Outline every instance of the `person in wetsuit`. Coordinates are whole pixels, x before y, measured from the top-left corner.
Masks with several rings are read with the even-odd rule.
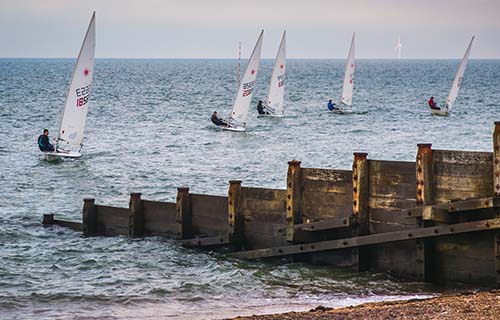
[[[438,104],[434,101],[434,97],[432,96],[431,96],[428,102],[430,108],[434,110],[440,110],[440,108],[436,105]]]
[[[264,108],[262,100],[259,100],[257,107],[258,114],[261,115],[265,114],[269,114],[269,113],[265,111],[265,106]]]
[[[211,120],[215,125],[220,126],[227,126],[227,123],[223,120],[219,118],[218,119],[217,112],[215,111],[212,113]]]
[[[38,145],[40,150],[44,152],[50,152],[55,150],[53,145],[49,142],[49,133],[48,129],[44,129],[43,132],[43,134],[38,137]]]
[[[340,110],[339,109],[336,105],[337,104],[333,103],[331,99],[328,102],[327,106],[330,111],[336,110]]]

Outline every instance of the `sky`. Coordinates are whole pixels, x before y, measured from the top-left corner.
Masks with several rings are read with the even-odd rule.
[[[77,55],[92,12],[96,10],[96,24],[97,38],[96,57],[102,58],[237,58],[238,42],[242,42],[242,57],[249,55],[261,29],[265,29],[263,51],[263,58],[274,58],[283,30],[287,29],[287,58],[319,58],[326,59],[346,57],[352,32],[356,32],[356,57],[361,58],[394,58],[397,36],[401,37],[403,58],[426,59],[461,58],[473,34],[477,35],[470,58],[500,58],[500,0],[328,0],[255,0],[251,1],[227,0],[0,0],[0,57],[53,58],[65,57],[73,58]]]

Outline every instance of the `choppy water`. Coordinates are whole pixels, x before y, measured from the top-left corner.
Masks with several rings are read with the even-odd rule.
[[[286,119],[258,119],[253,112],[248,120],[248,131],[242,134],[216,131],[208,122],[211,111],[228,114],[235,91],[236,62],[225,60],[97,60],[93,99],[86,132],[84,155],[81,160],[51,164],[41,161],[36,145],[36,138],[46,126],[55,133],[72,67],[73,60],[0,60],[0,192],[0,319],[25,319],[164,318],[207,319],[235,315],[309,309],[318,305],[339,306],[377,300],[434,294],[440,290],[424,284],[402,282],[382,274],[354,273],[333,268],[297,264],[279,265],[229,260],[215,253],[202,253],[181,248],[175,242],[157,238],[135,240],[124,237],[83,239],[79,233],[59,228],[43,228],[40,223],[42,213],[54,213],[61,218],[81,220],[82,199],[86,196],[96,197],[98,203],[127,206],[129,192],[142,192],[146,199],[174,201],[176,187],[189,186],[193,192],[225,195],[229,179],[243,179],[244,185],[285,188],[286,161],[296,158],[309,167],[350,168],[353,151],[367,151],[370,158],[413,160],[418,142],[432,142],[435,148],[490,150],[493,121],[500,120],[500,61],[471,61],[453,115],[447,118],[430,117],[425,102],[431,94],[444,101],[455,73],[458,61],[384,61],[362,60],[357,63],[354,115],[338,116],[325,112],[325,100],[339,96],[344,61],[290,60],[288,66]],[[265,97],[272,61],[265,60],[258,79],[255,99]]]

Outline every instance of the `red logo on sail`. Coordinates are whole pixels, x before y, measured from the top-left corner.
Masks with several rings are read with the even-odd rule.
[[[89,75],[90,71],[86,68],[84,71],[84,75],[87,76]]]

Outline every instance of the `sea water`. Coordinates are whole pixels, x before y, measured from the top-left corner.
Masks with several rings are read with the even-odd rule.
[[[0,264],[0,319],[115,319],[165,318],[170,319],[210,319],[239,315],[309,309],[319,305],[334,307],[373,301],[433,295],[442,290],[426,284],[401,281],[385,274],[357,273],[332,267],[301,264],[277,264],[231,260],[221,254],[184,249],[174,241],[160,238],[132,239],[125,237],[82,238],[81,233],[57,227],[41,227],[42,214],[53,213],[57,218],[80,221],[83,197],[94,197],[98,203],[126,207],[130,192],[142,192],[145,199],[174,202],[177,187],[188,186],[195,193],[227,195],[228,180],[241,179],[244,185],[285,189],[287,160],[298,159],[304,167],[350,169],[353,151],[368,152],[370,159],[414,161],[418,143],[433,143],[433,148],[491,151],[493,122],[500,119],[500,60],[470,60],[455,108],[448,118],[431,116],[426,102],[431,95],[443,105],[458,65],[458,60],[358,60],[356,68],[353,114],[337,115],[326,110],[327,99],[340,99],[344,60],[288,60],[285,101],[286,117],[281,119],[257,118],[255,107],[259,98],[265,101],[273,61],[263,60],[245,133],[223,132],[214,128],[210,122],[210,114],[216,109],[221,117],[229,114],[237,88],[237,63],[233,60],[143,60],[97,59],[94,85],[81,160],[52,163],[42,161],[36,142],[43,129],[48,128],[53,138],[56,134],[74,60],[64,59],[0,59]]]

